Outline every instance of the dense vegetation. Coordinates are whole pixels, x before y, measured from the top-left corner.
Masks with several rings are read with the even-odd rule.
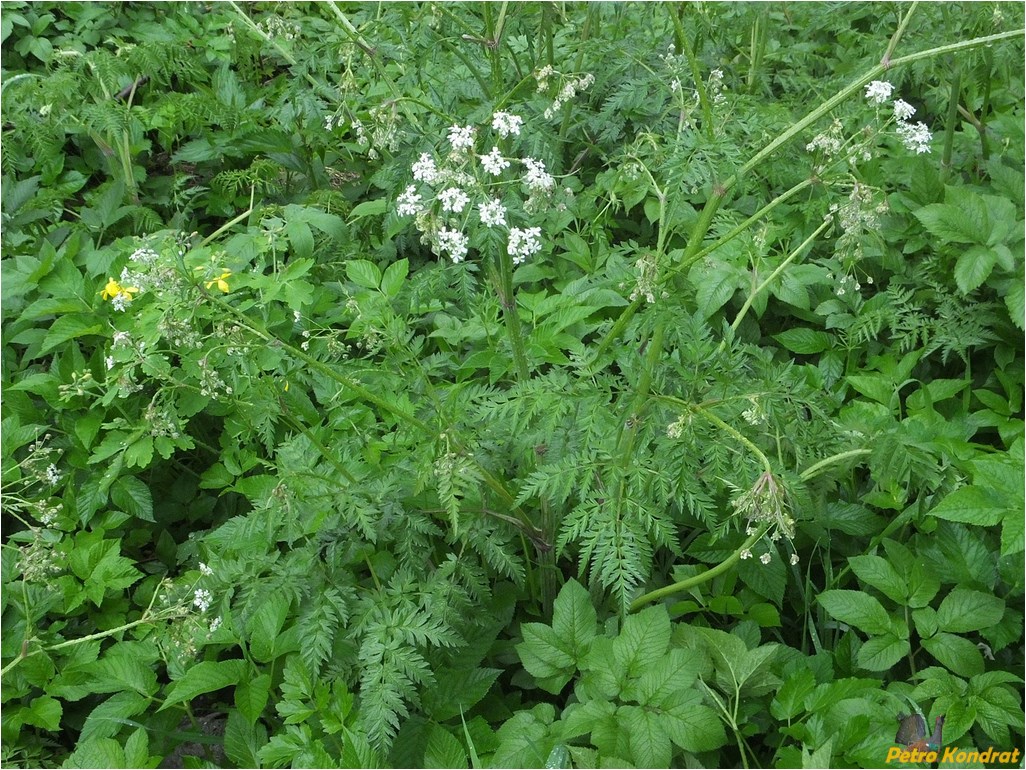
[[[891,746],[937,748],[928,733],[942,716],[941,746],[1007,751],[1023,745],[1024,108],[1022,4],[340,4],[328,3],[3,3],[2,760],[5,766],[130,767],[739,767],[881,767]]]

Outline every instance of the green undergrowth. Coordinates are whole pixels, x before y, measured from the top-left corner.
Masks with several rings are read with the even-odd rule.
[[[1012,4],[549,4],[487,3],[348,4],[326,3],[2,3],[2,595],[2,764],[12,767],[876,767],[895,749],[996,750],[998,767],[1023,745],[1023,404],[1024,254],[1023,7]]]

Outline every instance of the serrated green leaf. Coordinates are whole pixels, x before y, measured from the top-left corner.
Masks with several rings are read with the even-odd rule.
[[[863,555],[848,558],[853,571],[862,582],[875,588],[893,601],[900,604],[904,603],[908,597],[908,585],[886,559],[875,555]]]
[[[954,275],[957,286],[963,294],[968,294],[983,284],[990,275],[998,259],[997,253],[986,246],[973,245],[959,256],[954,269]]]
[[[250,725],[255,724],[266,707],[269,697],[271,685],[271,678],[269,674],[262,674],[253,678],[240,681],[235,690],[234,699],[239,714],[247,720]]]
[[[669,701],[673,694],[689,687],[697,680],[701,663],[693,656],[689,656],[684,650],[675,648],[669,650],[666,655],[644,669],[637,681],[634,691],[634,699],[643,706],[654,708],[662,708],[664,703]]]
[[[575,665],[584,657],[597,633],[597,615],[588,591],[575,580],[570,580],[563,586],[554,602],[552,627],[556,637],[562,640],[562,649],[567,650]]]
[[[424,756],[424,768],[465,768],[467,764],[466,752],[457,738],[437,724],[430,725]]]
[[[910,646],[909,642],[890,633],[885,633],[868,640],[860,647],[856,656],[857,663],[860,667],[869,671],[883,671],[889,669],[910,652]]]
[[[263,725],[248,721],[238,710],[230,709],[225,727],[223,742],[225,753],[236,767],[259,767],[261,763],[258,754],[260,747],[266,743],[267,737],[266,730]]]
[[[982,673],[984,668],[983,657],[978,647],[967,639],[942,631],[929,638],[922,639],[922,646],[935,658],[946,667],[961,676],[972,676]]]
[[[248,665],[244,660],[206,661],[198,663],[187,670],[184,677],[170,685],[166,699],[157,711],[161,711],[175,704],[186,701],[190,701],[197,696],[238,684],[246,673]]]
[[[376,289],[380,285],[382,278],[382,274],[377,265],[367,260],[350,260],[346,262],[346,273],[348,278],[356,284],[367,288]]]
[[[965,211],[954,205],[937,203],[929,205],[917,210],[914,214],[929,232],[945,243],[987,243],[987,234],[984,227],[977,222]]]
[[[150,699],[137,692],[131,691],[123,691],[115,694],[94,708],[86,719],[79,737],[79,741],[88,740],[93,738],[114,737],[127,725],[135,724],[130,718],[145,711],[150,704]]]
[[[400,291],[404,281],[408,274],[409,266],[408,260],[405,258],[391,264],[385,269],[380,285],[381,291],[390,298],[396,297]]]
[[[670,766],[671,742],[664,725],[664,715],[635,706],[625,705],[617,710],[616,716],[623,728],[627,732],[631,758],[635,767],[648,768],[662,768]],[[665,719],[666,724],[672,724],[672,719]]]
[[[668,614],[664,606],[660,605],[647,608],[636,614],[627,617],[619,635],[613,642],[612,651],[619,670],[628,676],[637,676],[647,667],[656,662],[665,655],[670,642],[671,628]]]
[[[32,725],[47,731],[56,732],[59,728],[63,710],[61,702],[50,696],[44,695],[33,699],[26,710],[21,713],[21,718],[24,724]]]
[[[714,710],[702,704],[702,695],[693,689],[686,689],[677,692],[674,697],[663,705],[663,711],[667,732],[672,742],[684,750],[695,753],[715,750],[726,744],[726,736],[723,724]]]
[[[144,482],[133,476],[121,476],[111,485],[110,492],[111,500],[123,511],[135,517],[145,521],[154,522],[152,497],[149,489]]]
[[[516,646],[517,652],[525,669],[535,677],[540,687],[554,694],[558,694],[570,679],[575,671],[575,661],[572,655],[563,648],[562,641],[550,626],[539,623],[529,623],[521,625],[521,631],[524,641]]]
[[[770,712],[773,717],[781,721],[790,720],[803,712],[805,699],[814,691],[816,684],[815,675],[810,669],[803,668],[790,675],[783,683],[776,693],[770,705]]]
[[[819,595],[818,602],[834,618],[870,634],[885,634],[890,632],[891,628],[890,620],[885,609],[876,599],[858,591],[837,589],[824,592]]]
[[[976,486],[967,486],[956,490],[947,496],[930,511],[930,515],[946,520],[981,526],[991,526],[999,523],[1007,512],[1002,499],[989,490]]]
[[[819,353],[829,349],[833,346],[833,336],[825,332],[802,327],[786,330],[773,336],[773,338],[787,349],[793,352],[806,355]]]
[[[955,633],[975,631],[995,625],[1000,621],[1005,609],[1005,602],[996,596],[960,586],[956,586],[942,601],[937,611],[938,624],[942,630]]]
[[[77,314],[62,316],[56,319],[50,327],[44,339],[39,352],[43,354],[70,340],[84,336],[101,334],[103,326],[93,315]]]

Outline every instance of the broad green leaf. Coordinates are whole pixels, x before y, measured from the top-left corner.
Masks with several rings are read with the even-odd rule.
[[[656,662],[665,655],[670,642],[671,628],[668,614],[663,604],[647,608],[636,614],[627,617],[619,635],[613,642],[612,649],[618,668],[628,676],[637,676],[648,666]]]
[[[575,664],[579,662],[588,651],[597,631],[597,616],[588,591],[575,580],[570,580],[563,586],[554,602],[552,627],[555,634],[562,642],[561,647],[568,652]]]
[[[634,766],[644,768],[664,768],[670,766],[671,742],[663,723],[664,717],[660,714],[636,706],[626,705],[618,709],[617,718],[628,735],[629,745]],[[672,724],[672,720],[666,719],[667,724]]]
[[[773,338],[787,349],[796,353],[809,355],[822,352],[829,349],[833,346],[833,336],[825,332],[801,327],[786,330],[773,336]]]
[[[149,487],[137,477],[131,476],[120,476],[112,485],[110,489],[111,500],[123,511],[135,517],[145,521],[154,522],[153,513],[153,503]]]
[[[126,763],[124,750],[119,742],[111,738],[93,738],[93,739],[77,742],[74,750],[62,766],[66,768],[108,768],[112,769],[143,766],[134,764],[130,765]]]
[[[39,352],[44,354],[69,340],[84,336],[101,334],[103,330],[103,324],[97,321],[95,315],[76,314],[62,316],[56,319],[50,327],[43,342]]]
[[[237,709],[230,709],[224,731],[224,752],[236,767],[260,767],[260,762],[258,755],[259,749],[267,742],[267,732],[263,725],[248,721]]]
[[[138,768],[150,766],[149,745],[149,738],[145,727],[140,727],[133,732],[125,743],[124,751],[126,766],[130,768]]]
[[[1012,281],[1004,296],[1004,300],[1009,314],[1010,319],[1015,326],[1021,330],[1026,329],[1026,285],[1020,276],[1016,280]]]
[[[984,667],[983,657],[978,647],[966,638],[944,632],[940,632],[932,637],[922,639],[922,645],[929,653],[946,667],[960,676],[971,676],[983,673]]]
[[[239,714],[247,720],[250,725],[255,724],[266,707],[269,697],[271,685],[271,678],[269,674],[262,674],[258,676],[240,681],[234,692],[234,700]]]
[[[885,406],[890,406],[895,390],[894,384],[889,377],[878,375],[849,375],[845,379],[854,389],[863,395]]]
[[[957,585],[942,601],[937,612],[939,626],[942,630],[955,633],[975,631],[995,625],[1000,621],[1005,609],[1005,602],[996,596],[962,587]]]
[[[499,746],[492,757],[491,765],[495,767],[525,768],[542,766],[551,752],[556,742],[550,734],[550,727],[555,715],[555,708],[550,703],[540,703],[530,710],[518,711],[498,729]]]
[[[698,660],[681,649],[674,648],[669,650],[664,657],[645,668],[638,679],[634,691],[635,698],[643,707],[660,708],[677,692],[691,686],[697,678],[701,666]]]
[[[467,757],[463,747],[457,738],[441,726],[435,724],[431,725],[425,750],[423,768],[463,768],[467,766]]]
[[[830,615],[839,620],[870,634],[888,634],[891,630],[891,623],[886,611],[876,599],[858,591],[840,590],[827,590],[819,595],[818,601]]]
[[[967,294],[982,285],[990,275],[998,259],[997,252],[985,246],[975,245],[970,247],[959,256],[954,269],[954,275],[956,284],[963,294]]]
[[[24,724],[32,725],[40,728],[45,731],[56,732],[59,728],[63,711],[61,702],[50,696],[44,695],[33,699],[26,710],[21,713],[21,718]]]
[[[890,669],[910,651],[910,645],[907,639],[900,639],[890,632],[868,639],[859,649],[856,657],[859,667],[871,671],[882,671]]]
[[[938,518],[981,526],[990,526],[998,524],[1007,512],[1002,499],[991,491],[977,486],[967,486],[956,490],[940,501],[929,513]]]
[[[936,611],[931,607],[927,606],[912,610],[912,618],[917,632],[921,638],[933,636],[939,629]]]
[[[986,243],[988,234],[985,230],[985,224],[975,221],[969,213],[954,205],[937,203],[926,206],[913,213],[928,231],[945,243]]]
[[[136,724],[130,719],[146,710],[150,703],[149,699],[137,692],[131,691],[123,691],[115,694],[95,707],[86,719],[79,737],[80,742],[94,738],[114,737],[127,725]]]
[[[770,713],[776,719],[782,721],[790,720],[805,711],[804,704],[806,699],[814,690],[816,686],[815,674],[807,668],[803,668],[790,675],[783,683],[775,695],[770,705]]]
[[[438,722],[442,722],[467,712],[487,694],[502,670],[494,668],[465,667],[467,668],[442,669],[435,672],[435,683],[422,694],[422,705],[425,713]]]
[[[908,585],[886,559],[875,555],[862,555],[848,558],[849,563],[856,575],[862,582],[875,588],[897,604],[904,604],[908,597]]]
[[[248,665],[244,660],[234,659],[216,662],[206,661],[198,663],[188,669],[184,677],[170,685],[167,696],[159,711],[181,702],[190,701],[197,696],[238,684],[246,673]]]
[[[695,287],[695,300],[700,318],[707,319],[715,313],[731,298],[742,279],[734,267],[725,263],[715,262],[709,267],[695,267],[690,274],[690,278]]]
[[[696,753],[717,750],[727,742],[723,724],[715,711],[702,703],[702,695],[696,689],[685,689],[679,691],[669,700],[663,704],[663,710],[666,729],[671,741],[686,751]]]
[[[395,298],[401,289],[404,281],[408,274],[409,266],[408,260],[404,258],[389,265],[384,272],[380,285],[381,291],[390,298]]]
[[[346,272],[349,279],[358,285],[368,288],[375,289],[380,285],[382,278],[382,274],[377,265],[369,261],[357,259],[359,260],[350,260],[346,262]]]
[[[357,205],[351,210],[350,215],[351,219],[356,219],[368,216],[372,216],[384,214],[388,209],[388,201],[384,199],[376,199],[378,200],[365,201]]]
[[[521,631],[524,641],[515,646],[525,669],[535,677],[540,688],[557,695],[570,679],[575,671],[575,659],[563,646],[563,641],[550,626],[539,623],[527,623],[521,625]]]

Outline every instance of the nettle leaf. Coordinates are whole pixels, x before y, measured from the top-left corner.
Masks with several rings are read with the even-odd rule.
[[[1005,602],[996,596],[962,587],[957,585],[942,601],[937,612],[939,627],[945,631],[960,633],[975,631],[995,625],[1001,620],[1005,610]]]
[[[247,672],[248,666],[247,661],[236,659],[216,662],[208,661],[198,663],[187,670],[184,677],[170,685],[166,699],[157,711],[161,711],[175,704],[191,700],[199,695],[216,691],[239,683]]]
[[[891,621],[885,609],[878,600],[859,591],[838,589],[824,592],[819,595],[818,602],[834,618],[870,634],[888,634],[891,630]]]

